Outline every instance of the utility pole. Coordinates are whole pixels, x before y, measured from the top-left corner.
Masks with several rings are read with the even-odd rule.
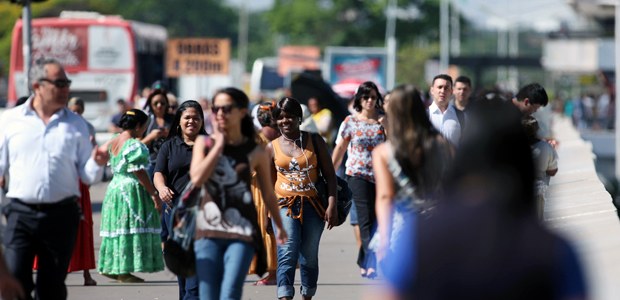
[[[440,0],[440,69],[439,73],[445,73],[448,71],[449,63],[449,0]]]
[[[396,68],[395,70],[396,54],[396,41],[395,36],[396,18],[397,0],[389,0],[388,5],[386,12],[387,18],[385,40],[385,45],[387,52],[387,65],[386,84],[385,88],[389,90],[393,89],[395,82]]]
[[[451,52],[450,50],[452,56],[460,56],[460,18],[459,13],[456,7],[453,2],[452,6],[452,10],[450,19],[451,33],[450,31],[451,37],[450,46]]]
[[[23,67],[26,81],[27,89],[31,92],[30,71],[32,63],[31,54],[31,47],[32,43],[31,38],[31,19],[30,0],[22,0],[21,2],[23,6],[22,11],[22,50],[24,58],[23,61],[25,63]]]
[[[242,0],[240,4],[239,28],[238,39],[238,59],[241,66],[242,72],[240,73],[245,74],[247,61],[248,43],[248,21],[249,17],[248,15],[247,0]]]

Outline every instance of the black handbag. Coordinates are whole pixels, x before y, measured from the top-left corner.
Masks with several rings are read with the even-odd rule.
[[[352,193],[348,185],[347,181],[336,175],[337,179],[337,204],[338,222],[336,226],[342,225],[346,220],[352,204]],[[317,158],[318,167],[320,174],[318,182],[315,183],[316,190],[324,207],[328,208],[328,198],[329,198],[326,180],[322,173],[321,161],[317,147],[316,139],[318,135],[310,133],[312,141],[315,146],[315,151]]]
[[[172,224],[168,239],[164,243],[164,247],[163,254],[165,263],[168,269],[177,276],[187,278],[195,275],[195,255],[193,247],[197,210],[201,197],[201,188],[195,188],[191,182],[184,189],[178,202],[173,209],[171,213],[172,217]]]

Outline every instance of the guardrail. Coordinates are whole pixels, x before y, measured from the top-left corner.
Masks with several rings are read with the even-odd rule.
[[[594,164],[596,157],[593,153],[591,143],[583,140],[569,119],[555,114],[552,127],[555,137],[561,143],[557,150],[559,158],[558,172],[556,176],[552,177],[546,199],[544,217],[547,224],[551,229],[568,238],[576,248],[584,267],[590,292],[590,299],[616,300],[620,298],[620,239],[620,221],[615,207],[612,202],[612,198],[597,175]]]

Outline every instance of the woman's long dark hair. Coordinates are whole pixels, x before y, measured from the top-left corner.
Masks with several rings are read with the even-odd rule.
[[[217,95],[222,94],[226,94],[232,98],[237,108],[248,108],[249,104],[249,99],[247,95],[242,91],[236,88],[232,87],[228,87],[219,90],[215,93],[212,99],[212,106]],[[256,129],[253,124],[252,118],[248,112],[244,117],[241,122],[241,131],[243,135],[247,137],[250,141],[255,142],[257,137]]]
[[[187,100],[182,103],[179,107],[176,112],[172,123],[171,124],[171,129],[168,135],[167,139],[171,139],[177,136],[182,137],[182,132],[180,127],[180,123],[183,112],[192,107],[197,112],[203,122],[200,125],[200,129],[198,133],[200,135],[207,135],[204,126],[204,116],[201,105],[197,101],[193,100]]]
[[[448,173],[452,156],[452,147],[432,124],[426,112],[426,108],[421,98],[420,92],[414,85],[402,85],[395,88],[390,95],[390,104],[387,111],[389,120],[387,131],[388,139],[392,145],[395,159],[416,188],[417,196],[423,199],[436,199],[442,196],[442,181]]]

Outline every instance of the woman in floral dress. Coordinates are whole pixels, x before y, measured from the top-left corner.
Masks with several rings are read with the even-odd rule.
[[[98,266],[98,270],[102,275],[121,282],[134,283],[145,281],[131,274],[131,272],[155,272],[163,270],[164,266],[161,250],[160,235],[161,227],[160,220],[161,200],[146,172],[149,162],[149,152],[145,145],[136,140],[142,136],[146,128],[147,117],[145,113],[135,108],[126,112],[121,119],[121,127],[123,131],[106,144],[110,154],[110,163],[114,176],[108,187],[103,204],[100,234],[102,238]]]
[[[362,276],[373,280],[377,275],[375,254],[369,247],[370,240],[374,233],[376,226],[375,201],[376,188],[372,162],[372,152],[375,147],[386,140],[385,130],[379,120],[382,116],[380,110],[384,102],[376,84],[368,81],[360,84],[354,97],[354,109],[359,113],[354,116],[348,116],[341,125],[341,134],[342,140],[335,148],[332,155],[332,160],[336,171],[340,166],[346,151],[348,156],[345,165],[348,184],[353,193],[353,198],[357,213],[361,240],[362,244],[359,251],[357,261]]]

